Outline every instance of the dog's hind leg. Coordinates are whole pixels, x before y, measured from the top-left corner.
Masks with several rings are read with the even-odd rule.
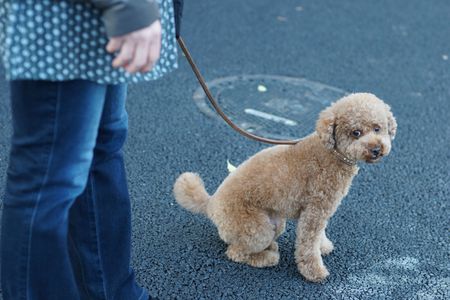
[[[245,218],[241,218],[240,221],[245,220],[245,224],[235,224],[241,226],[233,226],[236,231],[233,241],[231,241],[226,253],[229,258],[230,259],[236,262],[245,263],[255,267],[267,267],[277,265],[279,261],[278,245],[274,242],[275,238],[275,227],[265,213],[261,212],[246,212],[247,216]]]
[[[244,246],[237,244],[233,244],[229,245],[226,253],[229,259],[233,261],[241,263],[245,263],[254,267],[262,268],[263,267],[269,267],[277,265],[279,261],[279,251],[274,251],[269,248],[260,252],[254,253],[248,253],[248,249]]]

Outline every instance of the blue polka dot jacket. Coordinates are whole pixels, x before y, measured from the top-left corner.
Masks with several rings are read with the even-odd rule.
[[[153,80],[159,78],[177,67],[177,52],[175,34],[173,5],[172,0],[54,0],[0,0],[0,55],[2,55],[7,80],[24,79],[59,81],[77,79],[91,80],[101,84],[129,83]],[[119,36],[146,27],[159,18],[162,26],[162,46],[160,58],[152,70],[146,73],[130,74],[124,70],[113,68],[112,63],[114,56],[106,51],[108,37]]]

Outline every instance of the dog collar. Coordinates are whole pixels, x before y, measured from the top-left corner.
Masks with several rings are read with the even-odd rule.
[[[336,149],[334,149],[336,148],[332,149],[333,154],[341,161],[349,166],[354,166],[358,163],[354,160],[349,158],[340,152]]]

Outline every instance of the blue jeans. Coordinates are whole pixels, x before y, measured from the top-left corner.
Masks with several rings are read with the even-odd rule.
[[[39,81],[11,81],[10,85],[13,126],[13,132],[2,218],[1,247],[1,281],[4,299],[62,300],[81,299],[148,299],[148,293],[137,285],[130,264],[131,231],[130,208],[122,151],[127,132],[127,114],[125,109],[126,85],[103,85],[88,81],[74,80],[61,82]]]

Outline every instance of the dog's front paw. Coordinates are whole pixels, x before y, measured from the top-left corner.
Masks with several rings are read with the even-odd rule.
[[[321,261],[313,260],[312,260],[308,262],[302,262],[298,264],[298,268],[300,272],[305,278],[306,280],[314,282],[321,282],[329,276],[329,273],[327,269],[323,264]]]
[[[334,249],[334,245],[333,244],[329,239],[325,237],[326,238],[322,239],[320,247],[321,254],[325,256],[330,254]]]

